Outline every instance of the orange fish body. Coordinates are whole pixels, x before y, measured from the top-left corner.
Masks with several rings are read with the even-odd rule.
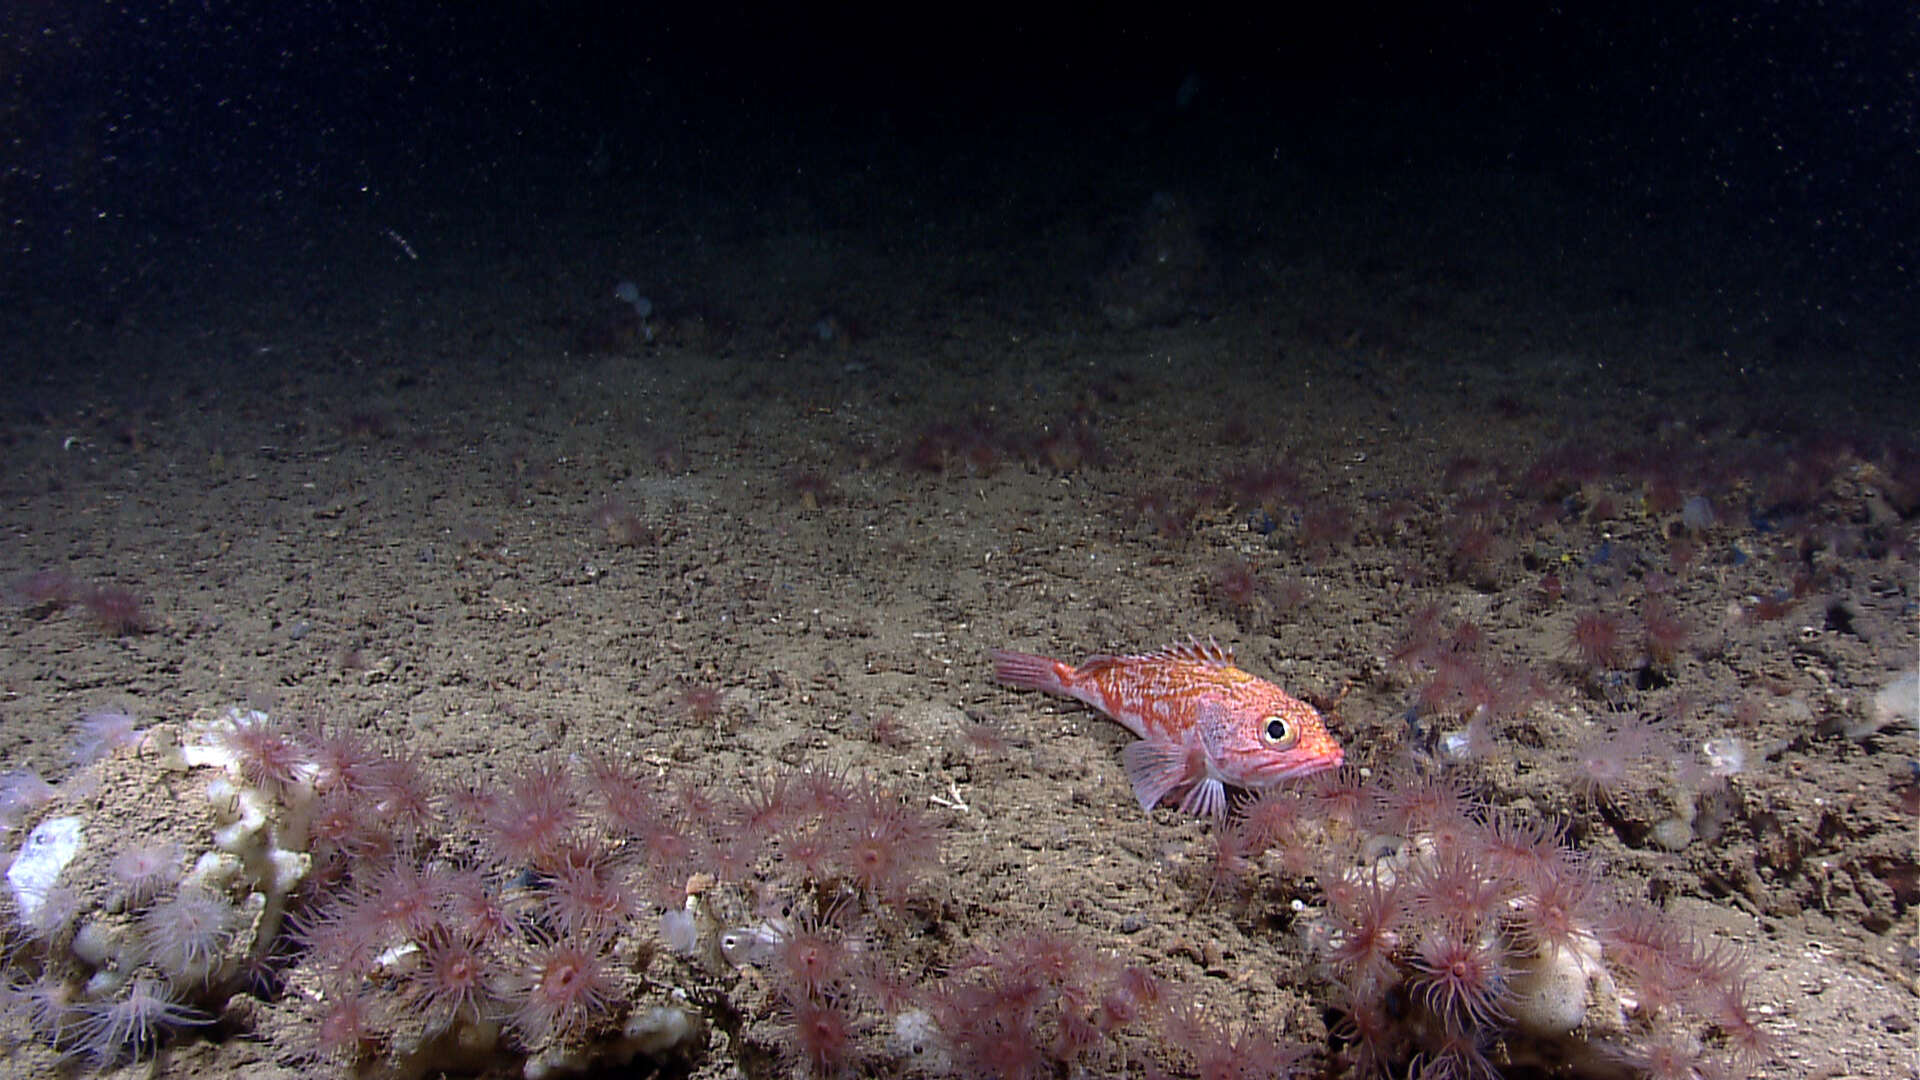
[[[1077,667],[1044,656],[994,649],[995,679],[1011,687],[1040,690],[1084,702],[1131,730],[1139,739],[1126,748],[1122,759],[1140,805],[1149,811],[1170,794],[1180,793],[1182,811],[1221,818],[1227,811],[1227,785],[1255,790],[1341,766],[1344,754],[1315,708],[1236,666],[1232,651],[1213,642],[1190,640],[1148,654],[1091,657]]]

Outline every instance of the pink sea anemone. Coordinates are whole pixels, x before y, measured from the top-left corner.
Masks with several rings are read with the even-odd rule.
[[[75,726],[71,748],[71,755],[75,765],[85,765],[105,757],[121,747],[133,745],[138,740],[137,719],[128,713],[113,709],[104,709],[85,714]]]
[[[182,848],[176,842],[156,842],[122,849],[111,858],[109,872],[121,891],[121,902],[128,908],[140,909],[178,883],[182,872]]]
[[[325,1064],[349,1066],[374,1050],[380,1040],[371,992],[349,983],[328,987],[323,997],[304,1014],[302,1028],[287,1044],[283,1058],[286,1063],[307,1067]]]
[[[144,601],[129,589],[115,586],[101,586],[81,594],[80,601],[99,628],[110,635],[116,637],[143,634],[154,629],[154,623],[145,609]]]
[[[834,1075],[850,1067],[855,1061],[859,1030],[856,1015],[842,1003],[806,997],[790,998],[782,1011],[782,1025],[789,1038],[788,1051],[796,1062],[818,1075]]]
[[[564,851],[581,816],[574,775],[557,760],[531,763],[514,776],[486,810],[484,822],[496,855],[503,863],[520,866],[549,864]]]
[[[475,937],[436,926],[420,943],[420,951],[404,982],[404,996],[411,1007],[425,1018],[430,1030],[444,1030],[458,1022],[475,1020],[491,1013],[495,1003],[494,990],[495,960]]]
[[[53,786],[46,781],[32,767],[0,774],[0,831],[18,828],[32,811],[54,799],[57,793]]]
[[[1578,614],[1570,630],[1567,643],[1570,653],[1581,666],[1593,671],[1621,669],[1627,665],[1628,653],[1625,628],[1620,617],[1601,611],[1593,610]]]
[[[176,1002],[165,984],[155,979],[141,978],[133,981],[122,996],[109,1001],[89,1002],[79,1007],[80,1018],[72,1027],[72,1049],[104,1067],[118,1062],[129,1055],[137,1059],[149,1056],[169,1029],[201,1023],[204,1019],[194,1010]]]
[[[611,1015],[620,1002],[618,979],[607,949],[607,939],[598,935],[569,935],[537,941],[511,991],[510,1025],[531,1045],[539,1045],[575,1032]]]
[[[172,898],[153,904],[141,919],[141,931],[149,958],[159,970],[177,983],[199,982],[206,979],[220,961],[236,920],[235,910],[224,898],[196,889],[187,889]]]
[[[231,715],[231,727],[222,731],[220,741],[224,749],[233,755],[236,769],[243,780],[253,787],[276,794],[294,785],[300,778],[307,759],[305,751],[292,735],[261,712],[237,712]]]
[[[1479,936],[1475,931],[1464,932],[1450,928],[1437,928],[1421,940],[1412,962],[1415,973],[1411,981],[1417,998],[1433,1013],[1442,1019],[1450,1031],[1461,1032],[1492,1025],[1504,1019],[1508,976],[1507,958],[1496,940]]]

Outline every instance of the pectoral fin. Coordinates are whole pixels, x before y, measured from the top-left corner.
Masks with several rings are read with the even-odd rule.
[[[1150,738],[1137,740],[1123,749],[1123,766],[1132,785],[1137,800],[1144,810],[1149,812],[1171,792],[1196,779],[1194,752],[1181,744]],[[1197,776],[1205,776],[1203,768]]]

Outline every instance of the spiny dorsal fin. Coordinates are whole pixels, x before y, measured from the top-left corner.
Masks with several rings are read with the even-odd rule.
[[[1229,667],[1236,666],[1235,654],[1231,648],[1220,644],[1210,636],[1207,642],[1203,643],[1190,635],[1186,642],[1172,644],[1148,654],[1144,658],[1197,662]]]

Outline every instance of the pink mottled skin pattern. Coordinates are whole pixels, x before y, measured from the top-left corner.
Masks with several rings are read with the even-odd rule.
[[[1341,766],[1344,753],[1316,709],[1274,685],[1237,667],[1232,651],[1213,642],[1191,641],[1147,654],[1091,657],[1076,667],[1048,657],[1006,650],[993,650],[996,680],[1013,687],[1038,690],[1083,701],[1132,731],[1139,739],[1127,747],[1122,759],[1140,805],[1149,811],[1169,795],[1178,794],[1183,812],[1220,818],[1227,812],[1227,785],[1256,790]]]

